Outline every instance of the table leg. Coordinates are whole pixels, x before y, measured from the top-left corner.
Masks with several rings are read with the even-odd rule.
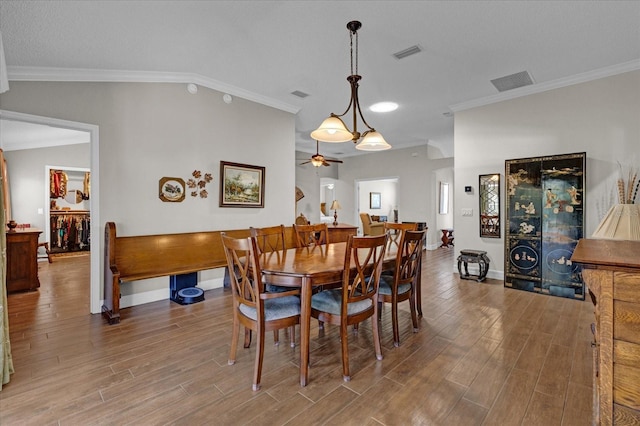
[[[421,255],[420,262],[417,277],[416,290],[415,288],[416,306],[417,312],[420,317],[422,317],[423,316],[421,303],[421,288],[422,266],[422,257]]]
[[[309,351],[310,330],[311,314],[311,299],[312,291],[311,280],[307,277],[303,277],[301,289],[301,308],[300,331],[300,354],[301,358],[300,371],[300,386],[306,386],[308,381]]]

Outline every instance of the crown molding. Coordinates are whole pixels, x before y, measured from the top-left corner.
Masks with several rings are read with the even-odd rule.
[[[9,81],[51,81],[74,82],[133,82],[156,83],[192,83],[264,105],[294,114],[300,111],[301,107],[268,97],[194,73],[178,73],[146,71],[101,70],[91,69],[80,69],[40,67],[9,66],[7,70]]]
[[[451,111],[457,112],[488,105],[508,100],[569,86],[620,74],[632,71],[640,70],[640,59],[624,63],[578,74],[572,76],[534,85],[526,86],[475,100],[460,103],[450,106]]]

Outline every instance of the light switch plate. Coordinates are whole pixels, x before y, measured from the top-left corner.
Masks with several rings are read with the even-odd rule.
[[[473,216],[473,209],[471,208],[465,208],[461,209],[462,216]]]

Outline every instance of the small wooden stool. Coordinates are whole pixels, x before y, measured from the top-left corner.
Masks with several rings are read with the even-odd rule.
[[[440,247],[446,248],[450,246],[454,246],[454,242],[453,229],[442,229],[442,237],[441,239],[442,243]]]
[[[49,263],[52,263],[52,258],[50,253],[49,246],[48,242],[38,243],[38,248],[40,247],[44,247],[47,257]]]
[[[461,279],[467,279],[471,280],[474,279],[480,282],[484,280],[488,272],[490,260],[486,255],[486,251],[472,250],[464,249],[466,250],[461,250],[460,254],[457,259],[458,263],[458,269]],[[479,275],[470,275],[468,271],[468,263],[479,263]],[[463,275],[461,268],[464,263],[465,274]]]

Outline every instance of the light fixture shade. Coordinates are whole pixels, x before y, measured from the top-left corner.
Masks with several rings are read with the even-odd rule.
[[[375,131],[369,131],[364,137],[361,142],[356,145],[355,148],[360,150],[369,151],[379,151],[389,149],[392,147],[388,144],[380,133]]]
[[[317,129],[310,133],[312,138],[323,142],[331,142],[336,143],[349,141],[353,139],[353,135],[346,127],[344,123],[340,118],[332,116],[324,120],[318,129]]]
[[[334,199],[330,207],[330,210],[334,210],[341,209],[341,207],[338,201]]]
[[[591,238],[602,239],[627,240],[640,240],[640,205],[636,204],[618,204],[611,207],[607,214],[598,227]]]
[[[315,167],[321,167],[323,165],[324,161],[321,160],[316,158],[312,158],[311,160],[311,164]]]

